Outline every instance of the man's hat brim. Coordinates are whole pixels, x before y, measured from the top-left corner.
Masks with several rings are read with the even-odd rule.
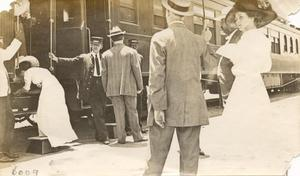
[[[123,35],[127,32],[125,31],[120,31],[118,32],[109,34],[109,35],[106,36],[111,37],[119,35]]]
[[[177,10],[173,8],[168,4],[168,0],[162,0],[162,3],[163,7],[172,12],[178,15],[185,16],[190,16],[194,15],[192,8],[193,7],[189,7],[189,10],[185,12]]]

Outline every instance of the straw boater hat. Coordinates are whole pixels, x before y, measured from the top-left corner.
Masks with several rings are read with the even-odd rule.
[[[226,16],[225,21],[228,25],[233,25],[231,24],[235,23],[235,13],[240,12],[259,12],[257,13],[261,15],[261,22],[260,20],[257,24],[257,28],[263,27],[264,26],[268,24],[272,21],[277,18],[277,16],[276,12],[272,9],[271,5],[268,0],[236,0],[236,1],[233,7],[228,13]]]
[[[115,26],[110,30],[110,34],[106,36],[110,37],[119,35],[123,35],[127,32],[126,31],[122,31],[119,26]]]
[[[168,10],[178,15],[185,16],[192,16],[193,14],[193,12],[190,0],[162,0],[162,5]]]
[[[21,64],[23,62],[29,62],[31,65],[31,67],[39,67],[40,65],[38,59],[33,56],[20,56],[19,59],[19,64]]]

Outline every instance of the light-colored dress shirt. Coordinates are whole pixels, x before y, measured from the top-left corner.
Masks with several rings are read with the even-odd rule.
[[[100,60],[101,56],[99,53],[96,54],[92,52],[92,57],[94,65],[93,76],[96,77],[100,77],[101,75],[102,69],[101,62],[101,58]],[[99,66],[99,70],[100,68],[99,73],[98,75],[97,73],[96,58],[96,57],[96,55],[98,60]]]
[[[5,49],[0,48],[0,97],[2,97],[7,96],[10,92],[9,82],[8,75],[7,71],[4,65],[4,61],[10,60],[16,53],[20,47],[21,46],[21,42],[19,40],[15,39],[14,39],[10,45]]]

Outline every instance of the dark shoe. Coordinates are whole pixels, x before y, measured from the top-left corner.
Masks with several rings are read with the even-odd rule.
[[[4,156],[0,157],[0,162],[14,162],[15,160],[15,159],[7,157],[9,156],[2,155]]]
[[[143,134],[147,133],[148,130],[144,129],[141,129],[141,131]]]
[[[149,140],[145,138],[141,138],[141,139],[136,140],[133,142],[142,142],[147,141]]]
[[[14,159],[19,158],[19,155],[16,153],[3,153],[8,157]]]
[[[126,135],[129,136],[133,135],[132,134],[132,132],[130,131],[126,131]]]
[[[125,141],[118,141],[119,144],[125,144],[127,142]]]
[[[110,144],[110,141],[109,140],[105,140],[104,142],[103,140],[103,144],[108,145]]]
[[[210,156],[206,154],[202,151],[200,151],[199,154],[200,158],[204,158],[202,159],[206,158],[209,158]]]

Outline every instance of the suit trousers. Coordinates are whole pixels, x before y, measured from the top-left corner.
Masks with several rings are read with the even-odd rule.
[[[180,149],[180,175],[197,175],[199,154],[199,137],[201,126],[183,127],[173,127],[167,126],[164,128],[159,127],[155,122],[149,129],[150,148],[150,152],[151,156],[147,163],[148,167],[144,172],[144,176],[160,176],[162,173],[168,153],[170,149],[175,128],[176,129],[177,137]]]
[[[0,97],[0,153],[3,152],[9,152],[11,145],[10,147],[13,138],[14,132],[14,128],[15,120],[12,111],[10,103],[10,97],[8,96],[4,97]]]
[[[123,95],[119,96],[114,96],[110,97],[114,108],[114,112],[117,125],[117,132],[118,142],[124,143],[126,141],[125,122],[125,113],[127,114],[129,122],[129,125],[132,131],[132,134],[134,141],[138,141],[142,138],[141,131],[139,124],[137,108],[136,109],[137,101],[137,97],[135,96],[130,96]]]
[[[90,102],[92,110],[95,128],[96,130],[95,138],[99,141],[104,141],[108,139],[108,132],[105,123],[105,117],[104,115],[106,103],[106,95],[103,88],[102,83],[101,77],[93,77],[91,78],[90,89]]]

